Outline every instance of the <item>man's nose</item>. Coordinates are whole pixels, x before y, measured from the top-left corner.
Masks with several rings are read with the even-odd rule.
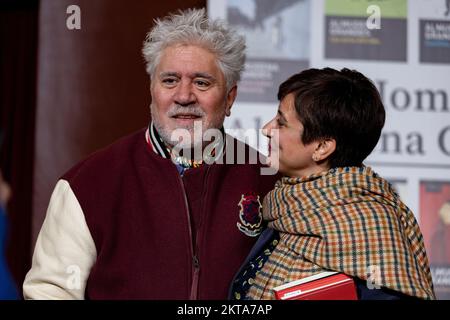
[[[177,87],[177,89],[174,98],[176,103],[182,106],[188,106],[196,103],[196,97],[192,89],[192,86],[190,82],[186,81],[185,82],[181,81]]]

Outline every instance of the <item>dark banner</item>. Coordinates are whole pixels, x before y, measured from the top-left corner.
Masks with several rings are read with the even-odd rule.
[[[420,62],[437,63],[450,63],[450,21],[436,20],[420,20]]]

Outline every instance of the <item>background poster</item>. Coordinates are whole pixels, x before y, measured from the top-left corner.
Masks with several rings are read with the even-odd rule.
[[[450,63],[450,0],[430,0],[431,4],[422,8],[423,10],[420,15],[420,62],[427,63]]]
[[[325,67],[357,69],[371,79],[379,90],[385,106],[387,118],[379,143],[365,163],[394,184],[404,201],[414,213],[421,227],[426,228],[428,219],[435,217],[427,211],[428,202],[422,203],[422,185],[424,181],[450,181],[450,69],[448,47],[448,25],[450,21],[449,0],[315,0],[290,4],[295,8],[298,22],[306,15],[309,26],[301,25],[305,32],[296,31],[290,35],[290,41],[310,52],[300,54],[299,59],[308,63],[293,66],[280,82],[305,67],[321,68]],[[278,103],[274,98],[279,84],[272,77],[274,88],[264,96],[247,94],[233,106],[231,117],[226,120],[225,127],[228,132],[240,139],[248,142],[263,153],[267,154],[267,140],[260,134],[254,139],[249,139],[245,133],[250,130],[259,129],[276,114]],[[228,9],[234,6],[245,7],[266,2],[257,0],[213,0],[208,3],[209,14],[214,17],[221,17],[227,19]],[[257,54],[269,60],[273,58],[261,46]],[[252,37],[258,39],[258,33],[252,35],[247,31],[246,36],[249,43],[253,42]],[[378,21],[380,29],[368,29],[368,25],[373,26]],[[377,11],[370,6],[376,6],[379,14],[378,20],[374,15]],[[241,89],[243,81],[238,88],[238,97],[243,93]],[[424,235],[426,241],[430,241],[431,233]],[[248,61],[258,58],[251,53]],[[288,59],[284,53],[278,60]]]
[[[325,54],[326,58],[343,58],[347,59],[352,58],[356,59],[377,60],[406,61],[407,49],[407,20],[407,0],[360,1],[348,0],[327,0],[325,6],[326,15],[325,26],[326,37]],[[377,19],[368,19],[368,13],[372,14],[377,14],[378,10],[382,18],[377,25]]]
[[[250,0],[245,1],[237,0],[227,0],[225,4],[225,12],[227,21],[234,26],[237,31],[246,37],[247,51],[247,64],[240,83],[238,101],[275,102],[278,84],[283,81],[295,70],[299,71],[308,67],[309,51],[309,17],[310,5],[309,0]]]
[[[420,212],[422,224],[421,228],[424,236],[426,248],[431,267],[436,294],[439,299],[450,299],[450,181],[422,181],[420,184]]]
[[[408,181],[404,179],[392,178],[392,179],[388,177],[383,177],[392,185],[394,189],[401,198],[404,199],[408,197]]]

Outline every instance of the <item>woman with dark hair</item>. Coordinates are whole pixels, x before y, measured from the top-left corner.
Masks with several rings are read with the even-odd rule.
[[[280,85],[278,96],[280,103],[277,115],[263,129],[270,141],[269,158],[270,165],[278,169],[284,176],[266,196],[263,205],[263,218],[269,225],[258,241],[233,282],[230,294],[233,299],[276,299],[272,288],[326,271],[336,271],[354,278],[359,299],[397,299],[415,297],[425,299],[434,299],[432,280],[421,232],[413,214],[401,200],[390,184],[362,162],[370,154],[378,142],[385,120],[385,111],[379,94],[372,82],[359,72],[343,69],[339,71],[330,68],[320,69],[310,69],[294,75]],[[377,270],[378,279],[376,285],[379,289],[370,290],[366,283],[371,280],[371,270]]]

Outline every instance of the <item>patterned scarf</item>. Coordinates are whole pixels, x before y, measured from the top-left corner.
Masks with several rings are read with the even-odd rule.
[[[422,235],[413,214],[401,200],[388,182],[380,177],[369,167],[344,167],[303,178],[283,178],[276,183],[275,188],[264,199],[263,216],[268,222],[268,226],[280,232],[280,242],[255,278],[254,285],[250,288],[247,297],[251,299],[274,299],[273,288],[280,285],[328,270],[338,271],[405,294],[426,299],[434,299],[433,286]]]

